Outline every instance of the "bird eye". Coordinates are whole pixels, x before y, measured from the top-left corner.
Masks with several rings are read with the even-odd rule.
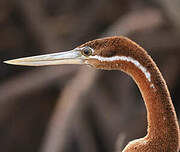
[[[84,56],[88,56],[92,55],[92,49],[90,47],[86,47],[82,49],[82,53]]]

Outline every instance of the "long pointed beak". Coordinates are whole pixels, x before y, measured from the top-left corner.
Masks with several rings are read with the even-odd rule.
[[[4,61],[4,63],[16,65],[34,66],[41,66],[50,65],[67,64],[81,64],[85,63],[83,62],[85,58],[84,57],[79,50],[77,50],[75,49],[70,51],[57,53],[43,55],[28,57],[16,59],[12,60]]]

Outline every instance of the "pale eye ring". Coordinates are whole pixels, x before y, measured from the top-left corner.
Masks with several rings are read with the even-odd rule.
[[[83,52],[81,53],[85,56],[89,56],[93,54],[91,53],[93,53],[91,48],[89,47],[84,47],[81,52]]]

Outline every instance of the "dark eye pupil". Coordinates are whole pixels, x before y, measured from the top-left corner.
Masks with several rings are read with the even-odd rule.
[[[89,55],[90,53],[91,52],[87,49],[85,49],[84,52],[84,54]]]
[[[89,56],[91,55],[92,51],[88,48],[84,48],[83,53],[84,55]]]

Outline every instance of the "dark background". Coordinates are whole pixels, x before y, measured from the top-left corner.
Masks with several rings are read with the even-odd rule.
[[[1,0],[0,3],[0,115],[0,151],[5,152],[103,152],[121,151],[128,142],[136,138],[143,137],[146,133],[146,111],[142,98],[136,85],[128,75],[118,71],[107,71],[97,70],[84,66],[71,66],[28,67],[7,65],[2,62],[5,60],[22,57],[62,51],[71,49],[87,41],[97,38],[116,35],[123,35],[127,36],[145,48],[153,58],[159,67],[168,85],[178,117],[180,113],[180,54],[180,0],[157,0],[70,0]]]

